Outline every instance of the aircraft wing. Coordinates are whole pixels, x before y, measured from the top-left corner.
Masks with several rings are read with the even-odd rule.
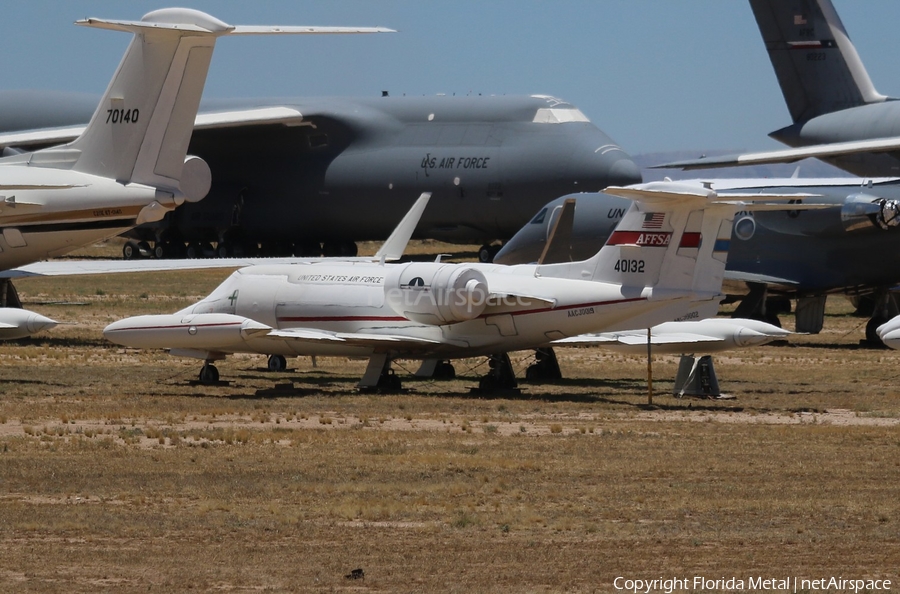
[[[283,258],[230,258],[171,260],[71,260],[67,259],[44,261],[0,272],[0,278],[10,279],[47,276],[88,275],[97,274],[151,272],[221,268],[239,268],[252,265],[269,264],[288,264],[322,260],[305,258],[287,257]],[[372,258],[361,258],[370,262]]]
[[[291,328],[289,329],[273,330],[267,334],[267,338],[279,338],[311,343],[335,342],[353,346],[381,348],[403,347],[407,348],[414,347],[424,347],[441,343],[437,341],[405,335],[388,334],[331,332],[312,328]]]
[[[53,276],[151,272],[221,268],[240,268],[253,265],[274,265],[307,263],[319,261],[361,261],[368,262],[384,260],[397,260],[401,258],[416,226],[431,196],[430,192],[424,192],[416,201],[374,257],[336,258],[313,258],[293,257],[271,258],[231,258],[168,260],[55,260],[39,262],[0,272],[0,278],[12,279],[39,276]]]
[[[814,145],[804,147],[779,150],[686,160],[652,166],[653,169],[672,168],[687,170],[781,163],[789,163],[808,158],[826,158],[858,153],[879,153],[896,151],[900,150],[900,137],[890,137],[886,138]]]
[[[655,354],[710,353],[738,348],[762,345],[787,336],[791,333],[769,324],[755,320],[720,318],[712,318],[698,321],[667,322],[653,327],[650,333],[651,351]],[[633,354],[644,354],[647,350],[648,333],[646,329],[581,335],[553,341],[550,345],[598,345],[616,351]]]
[[[198,114],[195,119],[194,130],[203,130],[261,125],[276,125],[296,126],[303,124],[303,116],[297,109],[283,106],[269,106],[265,107],[231,110]],[[0,148],[11,146],[26,149],[63,144],[73,141],[83,132],[86,126],[74,126],[70,127],[54,128],[0,134]]]
[[[725,275],[725,280],[776,285],[795,286],[799,285],[798,281],[791,280],[772,276],[759,274],[735,271],[726,270]]]

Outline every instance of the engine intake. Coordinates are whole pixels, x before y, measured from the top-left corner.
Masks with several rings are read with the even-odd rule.
[[[453,264],[427,263],[411,263],[401,267],[392,267],[385,278],[385,301],[396,313],[416,322],[434,325],[443,325],[457,323],[474,319],[481,315],[486,307],[489,294],[486,277],[477,269]]]
[[[856,231],[873,227],[888,230],[900,227],[900,201],[891,199],[881,198],[865,194],[853,194],[846,199],[841,210],[841,219],[845,229],[849,231]]]

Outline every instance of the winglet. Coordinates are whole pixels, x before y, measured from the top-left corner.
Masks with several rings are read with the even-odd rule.
[[[431,196],[431,192],[423,192],[398,225],[375,255],[375,259],[397,260],[401,258],[414,231],[426,207]]]

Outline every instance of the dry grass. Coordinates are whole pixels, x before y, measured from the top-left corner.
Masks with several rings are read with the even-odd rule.
[[[270,374],[262,357],[238,356],[218,365],[229,386],[193,387],[198,362],[121,349],[103,342],[98,329],[113,319],[139,312],[171,312],[211,290],[227,272],[211,272],[80,279],[31,279],[17,284],[24,301],[80,301],[87,305],[33,305],[33,310],[80,325],[61,327],[35,340],[0,344],[0,591],[68,592],[129,591],[612,591],[613,577],[720,576],[899,577],[900,401],[895,387],[900,353],[858,349],[861,323],[840,299],[831,304],[824,334],[794,338],[794,346],[767,347],[716,358],[721,385],[735,401],[677,400],[668,395],[677,360],[657,358],[655,407],[645,407],[645,360],[587,348],[559,351],[566,380],[552,386],[525,386],[520,397],[477,398],[467,392],[486,367],[477,359],[456,364],[462,378],[448,383],[406,379],[407,394],[362,395],[353,388],[365,362],[330,359],[290,361],[293,372]],[[344,579],[357,566],[365,570],[365,580]],[[515,356],[520,378],[530,358]]]

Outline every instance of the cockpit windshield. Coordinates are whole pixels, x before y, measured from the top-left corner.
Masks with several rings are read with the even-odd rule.
[[[544,222],[546,214],[548,209],[545,206],[530,222],[530,224],[540,224]]]

